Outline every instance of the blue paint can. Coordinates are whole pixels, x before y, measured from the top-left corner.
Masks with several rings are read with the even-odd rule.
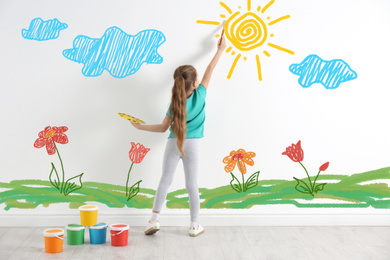
[[[103,223],[99,223],[97,224],[89,227],[90,241],[91,244],[102,244],[106,243],[107,229],[107,224]]]

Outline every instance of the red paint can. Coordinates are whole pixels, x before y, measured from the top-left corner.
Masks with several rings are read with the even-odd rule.
[[[111,238],[111,245],[114,246],[124,246],[128,245],[128,239],[129,225],[125,224],[113,224],[110,226]]]

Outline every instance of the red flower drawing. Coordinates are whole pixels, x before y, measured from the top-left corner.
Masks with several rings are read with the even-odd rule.
[[[328,168],[329,164],[329,162],[327,162],[323,164],[319,169],[320,171],[324,171]]]
[[[132,170],[134,163],[138,163],[137,164],[141,163],[144,158],[150,149],[151,148],[146,148],[142,145],[139,143],[135,144],[134,142],[130,142],[132,146],[129,152],[129,157],[132,162],[132,163],[128,172],[128,174],[126,184],[126,193],[127,201],[128,201],[139,193],[139,186],[142,181],[142,180],[139,181],[129,188],[129,184],[130,174]]]
[[[34,142],[34,147],[39,148],[46,146],[46,149],[49,155],[52,155],[56,153],[55,145],[54,142],[62,144],[67,144],[68,142],[68,138],[64,133],[69,129],[65,126],[57,127],[53,127],[47,126],[45,129],[38,134],[39,138]]]
[[[310,176],[307,170],[303,164],[302,165],[302,161],[304,157],[304,153],[301,147],[301,141],[299,140],[295,145],[293,144],[285,149],[287,150],[281,154],[283,155],[287,155],[292,161],[297,162],[302,166],[306,173],[308,180],[308,184],[305,180],[294,177],[293,177],[297,182],[295,188],[298,192],[311,195],[314,196],[314,194],[324,190],[324,187],[327,183],[316,184],[316,182],[321,172],[321,171],[325,171],[328,167],[329,166],[329,162],[327,162],[320,166],[319,171],[313,182],[312,181]]]
[[[49,176],[49,180],[54,187],[66,196],[73,192],[82,188],[83,184],[81,179],[84,173],[82,173],[69,179],[65,181],[65,173],[62,159],[55,143],[66,144],[68,143],[68,138],[66,134],[64,134],[68,129],[66,126],[56,127],[47,126],[45,129],[38,134],[39,138],[34,142],[34,147],[41,148],[45,146],[48,153],[50,155],[57,153],[59,160],[61,164],[62,176],[62,181],[54,164],[55,163],[51,163],[52,168]]]
[[[296,143],[298,144],[292,144],[291,146],[287,147],[285,152],[282,153],[282,155],[287,155],[292,161],[296,162],[300,162],[302,161],[304,157],[304,153],[301,147],[301,142],[300,140]]]
[[[131,143],[132,146],[129,152],[129,156],[130,160],[134,163],[141,163],[144,158],[149,150],[150,150],[150,148],[146,148],[142,145],[140,143],[136,144],[132,142]]]

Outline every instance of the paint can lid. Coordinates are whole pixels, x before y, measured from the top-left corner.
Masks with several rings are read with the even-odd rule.
[[[104,223],[99,223],[93,226],[88,227],[91,229],[103,229],[108,227],[108,225]]]
[[[77,231],[84,230],[85,228],[84,226],[77,224],[71,224],[67,225],[67,230]]]
[[[129,225],[125,224],[112,224],[110,227],[111,230],[116,231],[128,230],[129,229]]]
[[[62,229],[54,228],[50,228],[52,229],[48,229],[44,230],[43,235],[47,237],[54,237],[63,236],[64,234],[64,230]]]
[[[82,205],[84,206],[80,206],[79,209],[81,211],[93,211],[98,210],[98,207],[94,205]]]

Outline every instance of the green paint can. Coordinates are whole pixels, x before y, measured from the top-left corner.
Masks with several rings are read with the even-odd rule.
[[[84,239],[85,227],[78,224],[69,224],[67,227],[67,244],[70,245],[79,245],[84,244]]]

